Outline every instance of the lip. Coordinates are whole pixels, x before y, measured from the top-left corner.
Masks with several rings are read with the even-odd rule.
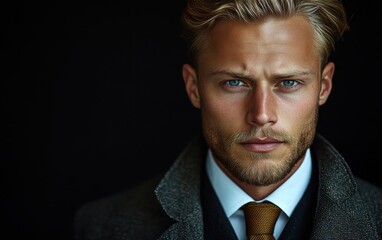
[[[266,137],[264,138],[256,138],[240,143],[243,146],[247,149],[254,152],[269,152],[274,150],[278,148],[283,142],[277,140],[272,138],[268,138]]]

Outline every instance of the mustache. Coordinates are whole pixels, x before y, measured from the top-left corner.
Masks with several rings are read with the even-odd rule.
[[[284,131],[276,131],[271,128],[267,127],[268,128],[253,128],[249,131],[237,133],[230,138],[231,142],[231,143],[240,142],[245,142],[255,138],[271,138],[281,142],[288,142],[293,140],[291,136],[291,135]]]

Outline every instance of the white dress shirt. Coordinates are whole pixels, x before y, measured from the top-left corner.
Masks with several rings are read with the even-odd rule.
[[[275,226],[274,235],[276,239],[278,239],[293,211],[302,197],[309,183],[312,173],[312,162],[310,150],[309,148],[302,163],[295,173],[284,183],[267,197],[263,199],[254,200],[228,177],[220,168],[215,161],[210,149],[208,151],[206,164],[207,174],[212,185],[234,230],[239,240],[246,240],[246,235],[244,212],[240,208],[246,203],[255,201],[256,202],[269,201],[278,206],[282,210]]]

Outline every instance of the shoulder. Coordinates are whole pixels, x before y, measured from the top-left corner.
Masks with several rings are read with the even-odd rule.
[[[85,204],[77,212],[74,221],[74,232],[76,240],[83,239],[109,239],[117,235],[128,237],[129,236],[139,236],[139,239],[151,239],[156,237],[170,225],[171,221],[162,209],[155,195],[154,191],[161,178],[161,174],[127,190],[114,195]]]
[[[377,232],[378,230],[381,237],[382,233],[382,188],[376,185],[370,183],[362,179],[356,177],[355,179],[357,184],[358,192],[362,201],[363,206],[362,207],[362,208],[367,209],[369,209],[370,216],[373,221],[371,222],[375,222],[377,226],[376,225]]]
[[[154,190],[155,190],[156,186],[160,179],[159,177],[154,177],[156,178],[149,179],[134,186],[122,192],[120,192],[114,195],[105,197],[85,204],[79,209],[79,214],[89,214],[102,216],[107,215],[113,214],[115,212],[124,212],[139,211],[144,208],[153,208],[152,204],[156,201]]]
[[[374,209],[377,214],[382,215],[382,189],[378,186],[359,178],[355,177],[356,183],[357,183],[358,191],[363,201],[363,202],[368,203],[371,207],[375,208]]]
[[[381,198],[375,200],[379,200],[377,201],[382,202],[382,188],[376,185],[364,180],[357,177],[355,177],[357,183],[360,191],[364,191],[368,193],[367,195],[370,195],[370,197],[379,197]]]

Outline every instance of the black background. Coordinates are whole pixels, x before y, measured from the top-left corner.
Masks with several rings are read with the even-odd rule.
[[[2,34],[5,41],[2,67],[5,74],[1,79],[1,135],[2,139],[1,162],[4,187],[1,195],[2,215],[5,220],[1,236],[8,235],[5,239],[72,239],[71,225],[74,212],[81,204],[122,190],[168,167],[187,143],[200,130],[198,111],[192,107],[186,96],[181,75],[181,66],[186,61],[184,44],[180,36],[180,11],[186,1],[117,1],[91,2],[81,1],[21,2],[5,5],[2,10],[3,22]],[[381,28],[378,14],[372,5],[363,10],[357,0],[345,2],[349,15],[351,30],[345,36],[344,42],[338,45],[333,58],[336,62],[336,69],[333,92],[328,102],[320,109],[319,131],[331,141],[345,157],[354,173],[377,185],[382,186],[379,168],[382,128],[380,123],[381,61],[382,48],[380,41]]]

